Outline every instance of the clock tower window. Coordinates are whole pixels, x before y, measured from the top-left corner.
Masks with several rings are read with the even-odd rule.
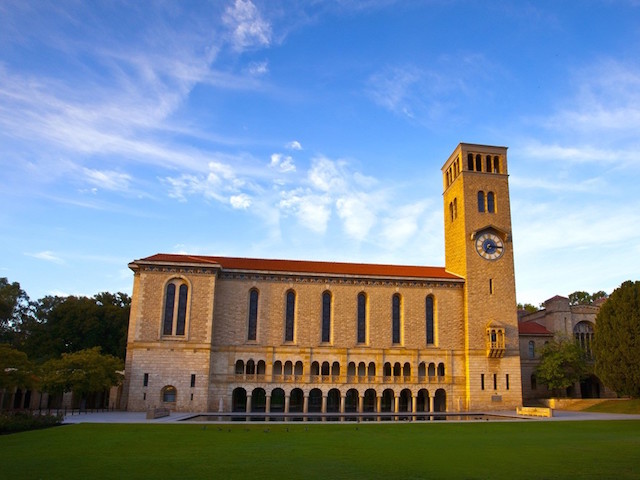
[[[485,212],[485,195],[484,191],[479,191],[477,195],[478,207],[478,212],[483,213]]]

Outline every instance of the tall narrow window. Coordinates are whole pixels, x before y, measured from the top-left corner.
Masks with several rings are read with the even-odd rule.
[[[475,159],[476,163],[475,168],[476,171],[481,172],[482,170],[482,158],[480,154],[477,154]]]
[[[451,221],[455,220],[454,219],[453,202],[450,202],[449,206],[450,220]]]
[[[328,292],[324,292],[322,296],[322,342],[330,342],[331,334],[331,294]]]
[[[366,295],[363,293],[359,293],[357,299],[357,343],[366,343]]]
[[[485,388],[485,375],[483,374],[481,374],[481,390],[484,390]]]
[[[482,212],[481,213],[485,211],[485,195],[483,191],[479,191],[477,195],[478,207],[478,212]]]
[[[434,344],[434,299],[431,295],[426,297],[426,342],[428,346]]]
[[[506,391],[507,390],[509,390],[509,374],[506,374],[505,379],[506,384],[505,382]]]
[[[487,195],[487,209],[488,213],[494,213],[495,211],[495,200],[494,193],[492,192],[488,192]]]
[[[186,315],[187,297],[188,289],[186,284],[182,284],[179,288],[179,296],[177,318],[176,335],[185,335]]]
[[[494,156],[493,163],[493,172],[496,173],[500,173],[499,161],[499,157],[498,156]]]
[[[258,302],[259,295],[257,290],[251,289],[249,296],[249,309],[248,330],[248,334],[247,339],[254,342],[257,338],[257,324]]]
[[[149,375],[148,373],[144,373],[143,378],[143,386],[146,387],[148,386]]]
[[[400,320],[401,314],[400,315],[401,304],[400,294],[394,294],[392,298],[392,343],[396,344],[400,344],[401,330]]]
[[[295,292],[289,291],[286,296],[286,308],[285,331],[285,341],[294,341],[294,326],[295,304]]]
[[[162,334],[166,336],[172,335],[185,336],[186,325],[188,292],[188,286],[179,279],[176,279],[167,284],[165,292],[164,313]]]
[[[486,172],[491,173],[492,171],[492,157],[489,155],[487,155],[486,158]]]
[[[536,358],[535,357],[535,342],[533,341],[529,341],[528,346],[528,355],[530,359]]]
[[[190,381],[190,387],[193,388],[196,386],[196,376],[195,374],[191,374]]]
[[[166,288],[165,303],[165,310],[163,330],[163,335],[171,335],[173,332],[173,317],[174,313],[175,293],[175,287],[176,287],[174,283],[169,283]]]
[[[493,386],[494,390],[497,390],[497,374],[493,374]]]
[[[489,293],[492,294],[494,293],[493,284],[493,279],[490,278],[489,281]]]
[[[474,165],[473,154],[469,153],[467,157],[468,168],[466,168],[470,171],[473,171],[474,169]]]

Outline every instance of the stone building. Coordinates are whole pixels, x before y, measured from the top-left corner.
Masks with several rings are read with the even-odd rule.
[[[193,255],[159,254],[131,262],[134,280],[122,403],[130,410],[143,410],[157,406],[179,411],[248,412],[455,412],[512,409],[522,403],[520,364],[506,148],[460,143],[442,167],[445,222],[445,267],[389,265],[236,258]]]
[[[551,341],[556,337],[573,338],[585,352],[588,361],[593,362],[592,348],[597,314],[604,299],[599,300],[590,305],[570,305],[569,297],[555,296],[543,302],[543,309],[533,313],[519,312],[519,329],[523,400],[527,402],[532,400],[551,397],[553,393],[537,381],[535,371],[540,361],[541,351],[545,344]],[[615,393],[605,387],[595,375],[590,375],[587,379],[567,389],[567,396],[572,397],[585,398],[616,397]]]

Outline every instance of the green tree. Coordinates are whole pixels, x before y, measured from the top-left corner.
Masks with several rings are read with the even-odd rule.
[[[526,311],[528,313],[534,313],[540,310],[536,307],[532,304],[528,303],[524,304],[518,303],[517,305],[517,309]]]
[[[541,353],[541,359],[536,371],[536,376],[539,382],[546,385],[557,396],[564,396],[565,389],[587,377],[589,373],[589,369],[585,359],[584,353],[580,347],[570,338],[557,338],[544,346]]]
[[[25,334],[24,349],[31,357],[42,361],[58,357],[64,353],[70,353],[97,346],[101,347],[103,352],[124,359],[130,304],[130,297],[122,292],[114,294],[103,292],[91,298],[71,296],[67,297],[45,297],[39,300],[36,314],[38,321],[25,324]]]
[[[588,305],[592,303],[592,296],[588,292],[584,291],[577,291],[572,293],[568,295],[570,305]]]
[[[612,293],[600,309],[596,319],[595,335],[593,349],[596,360],[596,373],[603,383],[621,395],[629,395],[635,397],[640,397],[640,281],[626,281]]]
[[[25,353],[17,350],[8,344],[0,344],[0,390],[4,389],[23,388],[32,388],[36,383],[36,377],[34,373],[34,366],[29,360]]]
[[[15,333],[19,330],[21,323],[31,316],[31,303],[25,291],[20,286],[18,282],[10,283],[5,276],[0,279],[0,342],[13,342],[15,337]]]
[[[123,361],[111,355],[100,353],[100,346],[71,353],[63,354],[61,358],[48,360],[43,366],[43,389],[49,393],[66,392],[72,391],[84,397],[88,394],[107,390],[111,387],[119,384],[123,377],[121,372],[124,367]]]

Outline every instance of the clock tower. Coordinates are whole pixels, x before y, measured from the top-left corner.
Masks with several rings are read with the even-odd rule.
[[[445,222],[445,265],[447,270],[464,278],[464,322],[466,383],[465,388],[466,409],[470,411],[489,409],[513,409],[522,404],[521,381],[512,235],[508,181],[507,147],[502,147],[460,143],[442,168],[443,176]]]

